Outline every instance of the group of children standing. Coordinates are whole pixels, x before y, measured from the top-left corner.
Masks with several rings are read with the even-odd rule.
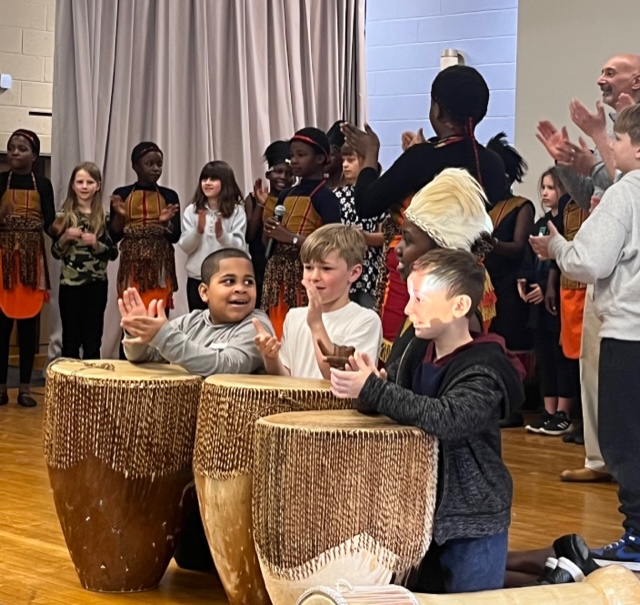
[[[268,189],[259,178],[251,195],[244,199],[230,167],[222,161],[205,165],[194,196],[181,221],[177,193],[156,184],[162,173],[163,153],[154,143],[140,143],[130,157],[138,181],[113,193],[109,216],[102,210],[100,170],[88,163],[74,169],[63,209],[56,217],[50,183],[33,178],[31,171],[40,146],[35,134],[18,130],[9,141],[10,172],[0,175],[0,245],[2,252],[0,302],[0,347],[6,342],[15,318],[24,335],[41,307],[48,286],[43,233],[53,237],[53,254],[62,260],[61,310],[64,354],[98,354],[99,330],[77,330],[80,318],[104,314],[107,262],[120,254],[118,287],[124,354],[132,361],[166,360],[197,374],[256,372],[329,380],[335,396],[353,399],[360,411],[381,413],[439,436],[442,460],[437,509],[432,546],[424,562],[422,580],[442,579],[439,589],[451,592],[501,588],[504,578],[512,494],[511,478],[501,456],[499,421],[521,406],[523,367],[506,349],[523,335],[513,331],[511,311],[517,307],[530,311],[537,349],[545,360],[545,416],[534,431],[566,418],[574,393],[576,319],[565,320],[565,314],[580,308],[582,283],[570,280],[596,281],[602,314],[612,314],[603,342],[621,385],[637,386],[622,357],[638,355],[637,347],[620,345],[625,327],[615,297],[605,297],[620,284],[615,262],[638,257],[625,227],[633,223],[632,207],[603,206],[587,235],[577,231],[585,217],[574,211],[552,170],[542,176],[541,195],[548,212],[544,223],[533,224],[532,204],[511,194],[511,185],[522,176],[522,161],[500,161],[514,152],[499,136],[492,151],[476,142],[474,129],[486,114],[489,96],[485,80],[473,68],[457,66],[441,71],[432,85],[430,118],[437,136],[430,140],[405,132],[405,152],[382,177],[378,163],[379,142],[374,133],[345,123],[326,134],[316,128],[302,128],[287,142],[273,142],[266,150]],[[176,242],[187,252],[189,314],[169,321],[166,313],[177,287],[173,246]],[[591,255],[586,242],[600,234],[599,224],[620,236],[616,252],[603,243],[601,259]],[[631,133],[635,156],[627,161],[630,170],[639,166],[637,115]],[[377,365],[383,337],[390,338],[384,371]],[[630,412],[631,394],[618,404],[620,414]],[[606,396],[614,400],[615,382],[606,381]],[[28,406],[28,390],[21,386],[19,404]],[[552,238],[528,236],[549,228]],[[616,451],[622,466],[631,461],[622,451]],[[628,512],[635,521],[635,504],[628,499]],[[500,335],[500,313],[508,327]],[[625,279],[636,280],[632,265]],[[608,427],[621,429],[616,416]],[[342,174],[333,172],[342,157]],[[97,305],[80,304],[91,296]],[[254,309],[259,295],[263,312]],[[630,192],[637,180],[626,179]]]

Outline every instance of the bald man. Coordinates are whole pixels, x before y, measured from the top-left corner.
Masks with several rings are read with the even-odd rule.
[[[574,145],[548,122],[541,122],[538,127],[538,137],[558,165],[558,173],[566,189],[580,206],[589,211],[592,197],[600,198],[605,190],[613,184],[613,171],[607,168],[608,162],[612,166],[608,145],[611,133],[607,126],[604,103],[617,112],[629,104],[640,102],[640,56],[631,54],[619,54],[606,61],[596,82],[602,92],[602,103],[597,106],[596,113],[592,114],[578,101],[571,101],[570,112],[573,120],[595,143],[596,151],[592,153],[585,145]],[[585,464],[583,468],[564,471],[561,475],[562,481],[577,482],[590,482],[607,481],[611,479],[600,449],[598,433],[598,391],[599,339],[600,322],[593,311],[593,286],[588,286],[586,294],[583,320],[582,347],[580,357],[581,394],[584,426]],[[610,114],[611,120],[615,120],[615,114]]]

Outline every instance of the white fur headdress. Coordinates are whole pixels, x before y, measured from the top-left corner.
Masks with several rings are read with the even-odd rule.
[[[439,247],[471,251],[472,246],[484,231],[490,233],[493,229],[491,220],[486,211],[487,198],[481,186],[466,170],[458,168],[449,168],[444,170],[432,181],[415,194],[405,214],[406,218],[429,235]]]

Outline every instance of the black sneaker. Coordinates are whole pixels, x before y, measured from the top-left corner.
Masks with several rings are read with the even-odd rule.
[[[558,559],[550,557],[546,561],[543,571],[537,581],[538,584],[549,584],[550,580],[553,576],[553,572],[556,568],[558,564]]]
[[[571,431],[572,429],[572,423],[565,412],[558,412],[546,421],[540,429],[539,433],[547,435],[556,436],[562,435]]]
[[[579,582],[584,581],[585,577],[583,573],[577,565],[563,557],[558,560],[557,566],[551,571],[547,575],[545,580],[538,582],[541,584],[561,584]]]
[[[538,434],[545,423],[553,417],[553,415],[544,410],[539,418],[535,421],[525,426],[525,430],[532,433]]]
[[[570,534],[561,537],[554,541],[553,546],[555,555],[558,559],[563,558],[570,560],[587,576],[600,567],[593,558],[583,538],[576,534]]]

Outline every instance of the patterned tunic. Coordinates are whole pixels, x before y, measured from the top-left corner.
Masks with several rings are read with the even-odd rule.
[[[340,202],[341,210],[341,221],[344,225],[356,227],[361,229],[365,232],[372,233],[378,232],[381,224],[387,216],[386,214],[366,219],[361,219],[357,213],[355,204],[354,189],[353,184],[335,188],[334,193]],[[362,291],[374,295],[377,281],[377,272],[382,254],[383,248],[377,247],[369,246],[366,253],[361,277],[353,286],[351,292],[352,294],[358,291]]]

